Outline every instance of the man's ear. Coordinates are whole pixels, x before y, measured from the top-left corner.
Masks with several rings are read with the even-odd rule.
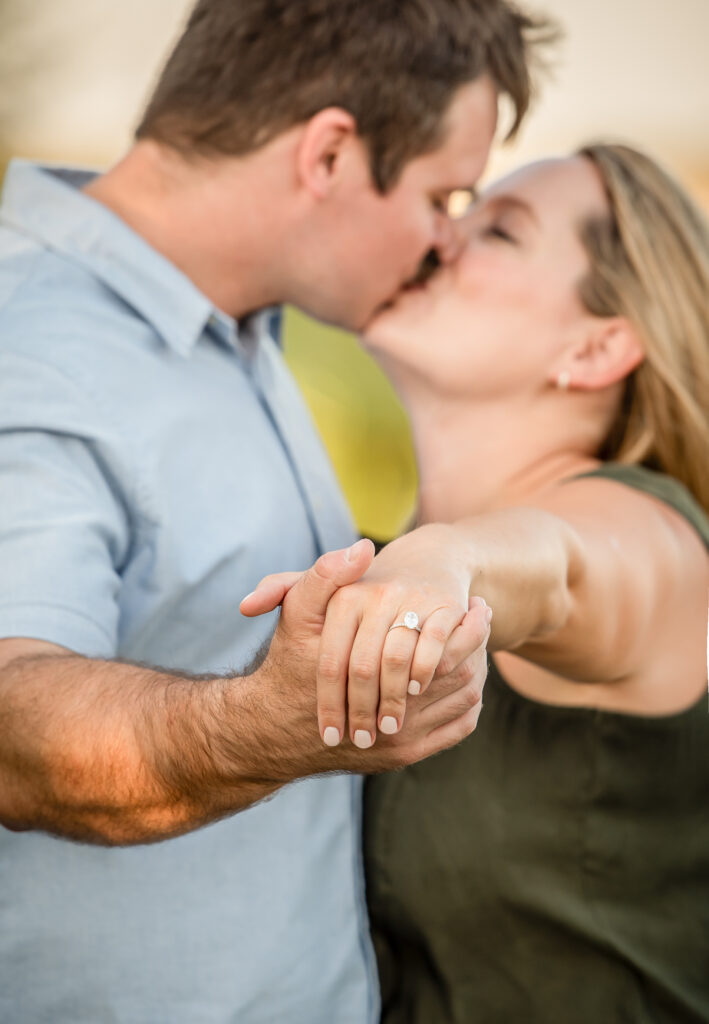
[[[562,359],[558,360],[553,369],[551,382],[564,388],[589,391],[603,390],[623,380],[644,361],[645,355],[641,339],[632,324],[624,317],[593,319],[585,333],[582,341],[567,350]]]
[[[357,134],[356,120],[345,109],[330,107],[320,111],[305,123],[296,156],[296,168],[300,185],[306,188],[315,198],[325,198],[331,190],[337,178],[345,149]]]

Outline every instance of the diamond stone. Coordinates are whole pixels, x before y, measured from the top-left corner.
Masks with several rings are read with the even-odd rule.
[[[404,623],[407,628],[411,629],[415,629],[418,627],[419,621],[418,615],[414,612],[410,611],[404,615]]]

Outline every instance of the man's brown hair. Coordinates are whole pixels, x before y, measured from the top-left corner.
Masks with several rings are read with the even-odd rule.
[[[515,115],[510,135],[515,133],[527,110],[532,92],[530,66],[533,49],[554,33],[549,23],[523,13],[507,0],[199,0],[163,71],[136,134],[138,139],[151,138],[188,155],[242,155],[261,147],[277,135],[330,106],[346,109],[355,119],[359,135],[369,146],[373,177],[382,192],[390,188],[409,159],[433,149],[442,141],[443,119],[457,89],[487,72],[501,93],[511,98]]]

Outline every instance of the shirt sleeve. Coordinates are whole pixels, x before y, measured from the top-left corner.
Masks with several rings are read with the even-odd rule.
[[[110,657],[116,654],[120,611],[121,567],[127,555],[130,537],[128,513],[110,466],[110,431],[78,388],[61,373],[38,361],[3,354],[0,358],[0,637],[30,637],[58,644],[91,657]]]

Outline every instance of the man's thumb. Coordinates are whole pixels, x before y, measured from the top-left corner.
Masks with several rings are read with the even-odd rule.
[[[324,617],[329,600],[339,588],[355,582],[365,573],[372,563],[375,551],[373,543],[368,538],[364,538],[348,548],[330,552],[322,555],[294,586],[289,595],[289,612],[293,610],[297,600],[298,614],[307,617]]]

